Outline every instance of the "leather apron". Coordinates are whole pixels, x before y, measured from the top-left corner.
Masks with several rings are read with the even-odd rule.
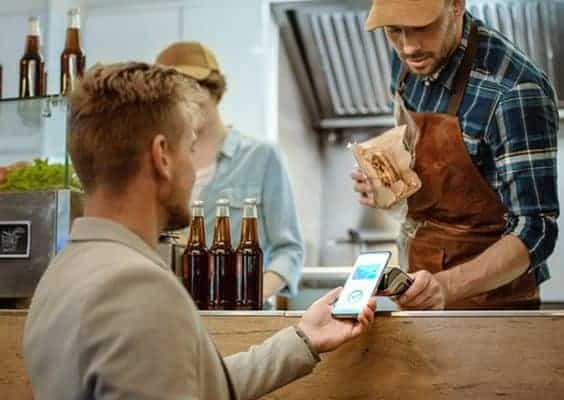
[[[398,124],[410,122],[417,132],[415,142],[411,149],[414,160],[413,168],[422,181],[422,188],[407,200],[407,216],[401,230],[400,245],[402,265],[408,265],[409,272],[425,269],[432,273],[437,273],[473,259],[501,238],[506,228],[506,210],[499,198],[475,166],[466,149],[458,117],[458,113],[476,54],[478,45],[477,27],[473,24],[464,57],[453,83],[453,87],[447,113],[420,113],[408,111],[401,96],[407,76],[407,67],[403,68],[396,95],[396,117]],[[447,309],[539,308],[539,290],[533,273],[526,273],[504,286],[457,303],[447,305]]]

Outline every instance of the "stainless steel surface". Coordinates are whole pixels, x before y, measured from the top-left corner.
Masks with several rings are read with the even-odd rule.
[[[28,297],[32,295],[36,285],[46,267],[59,250],[63,248],[68,239],[70,222],[74,214],[73,209],[79,202],[78,196],[68,191],[46,191],[44,192],[0,193],[0,221],[9,221],[18,220],[31,222],[31,245],[29,258],[7,259],[0,260],[0,298],[19,298]]]
[[[311,125],[314,126],[321,117],[317,99],[312,83],[312,76],[310,71],[304,63],[298,61],[304,57],[303,49],[295,33],[294,25],[296,24],[295,15],[284,7],[273,11],[277,18],[280,34],[291,62],[294,73],[301,89],[302,96],[308,110],[308,113],[311,117]]]
[[[278,2],[272,6],[278,21],[282,22],[290,16],[299,22],[288,26],[292,29],[293,45],[299,47],[289,55],[294,69],[299,70],[301,78],[309,78],[308,84],[303,86],[308,92],[307,98],[316,100],[319,118],[313,122],[318,128],[329,130],[350,127],[377,127],[388,126],[389,120],[380,117],[391,113],[390,70],[390,48],[381,29],[371,32],[364,32],[364,22],[371,2],[367,0]],[[468,0],[467,7],[472,14],[503,34],[534,61],[552,80],[560,97],[564,99],[564,69],[557,67],[564,62],[564,23],[564,0]]]
[[[346,147],[347,142],[363,141],[374,135],[374,131],[366,130],[359,133],[349,134],[346,130],[341,137],[342,141],[334,144],[324,144],[323,183],[324,192],[322,205],[323,211],[321,233],[321,239],[320,266],[335,266],[352,265],[360,252],[364,249],[394,250],[395,246],[393,242],[398,235],[399,228],[398,221],[393,218],[388,211],[376,210],[360,206],[352,189],[352,182],[349,175],[355,164],[352,154]],[[354,241],[349,234],[352,230],[359,233],[358,240]],[[374,239],[383,240],[390,243],[375,243]],[[352,239],[347,241],[342,239]]]
[[[319,127],[326,130],[335,129],[358,128],[390,128],[395,126],[395,121],[392,115],[383,115],[368,117],[331,118],[323,119],[319,122]]]
[[[182,256],[186,247],[172,242],[159,242],[157,249],[158,253],[165,262],[171,269],[180,280],[182,276]]]

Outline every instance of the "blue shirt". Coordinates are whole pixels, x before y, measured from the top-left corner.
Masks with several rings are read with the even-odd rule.
[[[234,248],[239,244],[244,201],[247,198],[256,198],[258,202],[259,233],[260,244],[264,254],[265,271],[271,271],[280,275],[287,284],[287,293],[293,295],[297,293],[304,261],[304,246],[298,225],[295,205],[288,176],[278,152],[272,145],[243,135],[232,128],[228,133],[218,156],[216,172],[211,183],[202,189],[200,199],[205,201],[205,213],[207,245],[211,246],[214,230],[216,201],[221,198],[230,199],[231,231],[232,244]]]
[[[479,49],[458,115],[466,147],[474,163],[506,207],[506,233],[518,236],[529,250],[531,265],[539,284],[550,277],[545,261],[554,250],[558,232],[557,221],[559,206],[557,191],[557,136],[559,120],[555,92],[546,74],[540,70],[502,34],[485,26],[481,21],[475,19],[467,12],[465,16],[463,39],[444,67],[431,77],[408,76],[403,97],[409,109],[419,112],[446,113],[453,80],[463,57],[468,41],[471,19],[478,25]],[[401,69],[401,61],[394,51],[392,66],[392,92],[395,93]]]

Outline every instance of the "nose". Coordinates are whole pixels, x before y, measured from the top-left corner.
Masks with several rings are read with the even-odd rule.
[[[409,29],[402,30],[401,39],[402,51],[406,56],[410,56],[419,53],[421,49],[421,44],[418,37],[416,33]]]

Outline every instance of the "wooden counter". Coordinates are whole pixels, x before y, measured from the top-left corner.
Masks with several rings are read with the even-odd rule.
[[[379,313],[374,327],[369,333],[331,354],[325,356],[313,374],[265,397],[269,399],[387,399],[544,399],[564,399],[564,311],[513,312],[403,312],[388,314]],[[300,313],[290,312],[252,313],[209,313],[201,313],[205,323],[223,355],[247,349],[250,345],[259,343],[278,330],[297,323]],[[0,311],[0,399],[31,399],[30,387],[25,376],[22,360],[21,343],[25,311]]]

